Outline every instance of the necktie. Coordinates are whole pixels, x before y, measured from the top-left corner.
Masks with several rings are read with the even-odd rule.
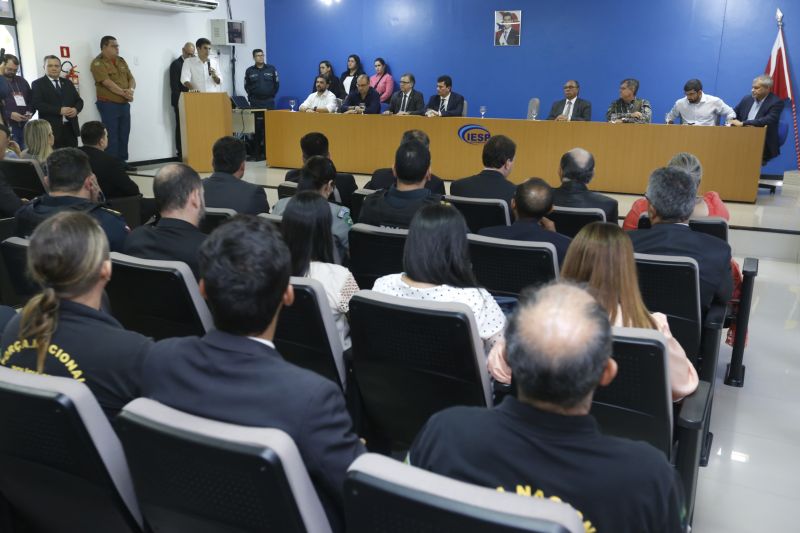
[[[52,81],[56,90],[60,95],[61,93],[61,87],[60,83],[58,79]]]
[[[400,111],[403,112],[407,111],[406,110],[407,100],[407,94],[404,94]]]
[[[446,100],[442,98],[440,102],[440,104],[439,113],[442,114],[445,112],[446,106]]]
[[[571,116],[572,102],[568,100],[564,111],[564,115],[566,116],[568,121],[571,120]]]

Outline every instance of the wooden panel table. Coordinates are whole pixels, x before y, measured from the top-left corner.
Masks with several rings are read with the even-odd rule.
[[[227,93],[194,93],[184,92],[180,94],[179,105],[180,125],[183,161],[198,172],[212,172],[212,146],[219,138],[233,134],[230,98]]]
[[[470,144],[460,137],[459,132],[464,126],[475,125],[486,129],[492,135],[505,134],[517,143],[515,164],[510,180],[518,183],[532,176],[542,177],[552,185],[558,184],[557,172],[561,155],[571,148],[580,146],[593,153],[596,160],[596,175],[590,187],[594,190],[641,195],[645,190],[649,174],[656,168],[664,165],[676,152],[687,151],[695,154],[703,164],[704,176],[700,190],[716,190],[724,200],[755,202],[765,130],[761,128],[710,127],[667,125],[613,124],[597,122],[567,122],[464,118],[431,118],[412,116],[353,115],[332,115],[283,111],[268,111],[266,118],[267,159],[271,167],[298,168],[302,166],[299,140],[306,133],[316,131],[324,133],[329,138],[331,156],[340,172],[370,174],[378,168],[391,166],[403,132],[415,128],[423,130],[431,137],[432,171],[444,179],[455,179],[480,172],[483,143]]]

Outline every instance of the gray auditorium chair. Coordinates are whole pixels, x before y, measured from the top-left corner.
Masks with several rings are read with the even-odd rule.
[[[350,210],[351,214],[351,217],[354,222],[358,222],[358,218],[365,199],[369,195],[379,191],[374,190],[370,189],[358,189],[353,192],[351,199],[351,206]]]
[[[48,190],[41,166],[38,161],[30,159],[13,159],[5,158],[0,161],[0,171],[4,174],[6,182],[20,198],[31,199],[45,194]]]
[[[9,237],[0,244],[0,256],[2,254],[3,274],[7,276],[7,283],[3,283],[5,292],[3,296],[3,303],[12,307],[24,305],[32,297],[42,289],[28,276],[27,260],[28,240],[18,237]]]
[[[205,207],[205,215],[200,224],[200,230],[204,233],[209,234],[221,224],[238,214],[235,210],[228,208],[217,208]]]
[[[450,203],[459,210],[464,217],[471,233],[477,233],[481,229],[487,227],[502,225],[508,226],[511,222],[507,203],[503,200],[497,199],[477,198],[445,195],[444,200]]]
[[[707,234],[721,239],[728,243],[728,224],[726,220],[720,217],[697,217],[689,220],[689,225],[692,230]],[[641,214],[637,225],[637,229],[649,229],[651,225],[648,213],[646,212]]]
[[[291,306],[284,306],[281,310],[275,334],[274,341],[277,349],[288,362],[313,371],[333,381],[343,389],[346,389],[346,378],[342,344],[324,288],[319,281],[310,278],[292,277],[290,282],[294,290],[295,300]]]
[[[283,181],[278,185],[277,190],[279,199],[288,198],[294,196],[297,192],[298,186],[298,182]]]
[[[494,488],[482,487],[446,477],[376,454],[368,453],[359,457],[349,468],[344,490],[346,519],[349,533],[465,532],[522,533],[583,533],[585,529],[578,513],[568,504],[540,498],[530,498],[508,493],[500,493]]]
[[[472,267],[479,284],[494,295],[517,297],[525,287],[547,283],[557,278],[559,272],[555,247],[550,243],[511,240],[468,234],[468,241]]]
[[[350,269],[360,288],[371,288],[379,277],[390,274],[402,272],[403,268],[403,255],[405,243],[408,235],[408,230],[379,227],[360,223],[355,223],[349,233]]]
[[[112,314],[127,329],[152,337],[157,340],[172,337],[195,335],[202,336],[213,327],[213,321],[205,301],[200,295],[196,279],[189,267],[184,262],[143,259],[112,251],[113,276],[106,287],[111,303]]]
[[[535,120],[539,114],[540,104],[540,98],[534,97],[529,100],[526,118],[530,120]]]
[[[106,531],[134,533],[143,531],[143,522],[121,445],[108,420],[88,387],[74,379],[33,374],[0,367],[0,486],[0,490],[31,531],[46,533],[72,533],[80,531]]]
[[[558,233],[574,238],[583,227],[593,222],[606,222],[605,212],[599,208],[581,208],[554,206],[553,209],[546,217],[554,223]],[[617,221],[608,221],[610,222],[617,223]]]
[[[260,213],[258,216],[267,220],[271,221],[279,230],[282,222],[282,216],[269,213]]]
[[[293,440],[281,430],[240,426],[202,418],[173,409],[150,399],[139,398],[125,406],[117,420],[117,430],[130,466],[135,487],[144,516],[154,531],[167,531],[201,533],[223,532],[330,533],[330,525]]]
[[[365,422],[390,449],[395,451],[407,449],[420,429],[432,414],[454,405],[492,406],[492,402],[484,349],[472,311],[466,304],[428,301],[400,298],[362,289],[350,301],[351,334],[354,376],[361,394],[364,408]]]

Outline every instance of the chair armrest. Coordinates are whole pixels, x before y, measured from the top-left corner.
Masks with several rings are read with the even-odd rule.
[[[759,261],[757,258],[750,257],[746,257],[743,264],[742,271],[743,277],[755,277],[758,275]]]
[[[707,418],[710,414],[711,404],[711,386],[709,382],[701,380],[695,392],[685,398],[681,407],[677,422],[679,427],[696,430],[702,429]]]
[[[703,329],[720,330],[723,328],[724,322],[726,317],[729,313],[727,304],[712,304],[711,306],[705,315],[703,325]]]

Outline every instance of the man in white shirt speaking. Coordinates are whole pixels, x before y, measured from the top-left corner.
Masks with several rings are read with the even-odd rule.
[[[667,124],[673,124],[679,117],[683,125],[702,125],[711,126],[719,124],[719,118],[723,117],[727,122],[736,118],[736,112],[720,98],[704,93],[702,83],[699,79],[690,79],[684,86],[685,97],[676,101],[665,120]]]
[[[198,92],[224,92],[222,85],[222,76],[219,71],[219,66],[216,59],[210,57],[211,43],[207,38],[201,38],[196,41],[196,46],[197,56],[186,58],[184,61],[181,72],[180,82],[191,91]]]
[[[336,96],[328,90],[328,82],[326,78],[322,76],[318,76],[315,81],[316,92],[310,94],[304,102],[299,106],[299,111],[307,112],[328,113],[334,113],[337,107]]]

